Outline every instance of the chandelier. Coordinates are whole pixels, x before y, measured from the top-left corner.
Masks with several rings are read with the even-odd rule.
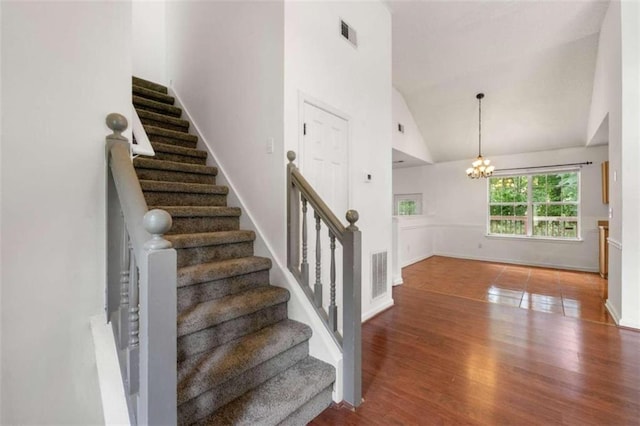
[[[486,178],[491,176],[495,168],[493,165],[490,165],[490,160],[483,157],[481,153],[481,101],[484,97],[484,93],[479,93],[475,96],[478,100],[479,106],[479,145],[478,156],[472,163],[472,167],[468,168],[466,171],[467,176],[473,179],[482,178]]]

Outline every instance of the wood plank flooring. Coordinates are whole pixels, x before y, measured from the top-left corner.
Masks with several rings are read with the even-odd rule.
[[[363,324],[363,404],[356,412],[332,407],[323,412],[311,425],[438,425],[443,424],[512,425],[640,425],[640,333],[597,322],[544,312],[431,291],[418,276],[406,270],[405,284],[392,290],[396,306]],[[471,266],[453,270],[443,266],[441,278],[466,276],[466,282],[478,282],[480,276],[494,274]],[[516,283],[517,279],[509,272],[502,282]],[[446,258],[433,259],[446,264]]]
[[[551,313],[610,324],[615,324],[605,307],[603,298],[607,282],[597,274],[591,273],[476,261],[435,256],[402,269],[404,282],[429,290],[445,294]]]

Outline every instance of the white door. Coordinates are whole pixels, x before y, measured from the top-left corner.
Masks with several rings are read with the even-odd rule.
[[[347,156],[348,152],[348,124],[346,120],[333,114],[305,102],[304,104],[303,157],[302,172],[323,199],[343,223],[348,204]]]
[[[342,224],[346,224],[345,214],[348,206],[348,123],[345,119],[305,102],[304,107],[304,121],[301,171],[306,178]],[[323,307],[327,310],[330,303],[330,276],[331,256],[329,235],[327,226],[322,223],[320,232],[321,258],[320,270],[323,298]],[[316,280],[316,222],[311,208],[309,208],[308,217],[308,245],[309,283],[313,291]],[[342,252],[340,244],[336,241],[335,257],[336,261],[336,304],[338,308],[338,318],[339,330],[342,331]]]

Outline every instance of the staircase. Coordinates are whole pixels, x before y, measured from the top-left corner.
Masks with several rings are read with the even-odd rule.
[[[225,425],[304,425],[330,405],[335,373],[333,367],[308,355],[308,341],[312,333],[308,326],[287,318],[288,291],[269,284],[270,259],[253,256],[254,232],[239,229],[240,208],[227,206],[228,187],[216,185],[217,168],[206,165],[207,152],[196,149],[197,137],[188,133],[189,122],[181,119],[182,110],[174,106],[174,98],[168,95],[167,87],[133,77],[133,103],[156,153],[155,157],[137,157],[133,161],[149,209],[160,208],[170,213],[174,224],[166,237],[177,251],[177,282],[178,424]]]

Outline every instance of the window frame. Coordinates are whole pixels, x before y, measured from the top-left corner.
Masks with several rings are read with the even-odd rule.
[[[422,197],[422,193],[409,193],[407,194],[394,194],[393,213],[394,216],[418,216],[422,215],[423,207]],[[399,202],[407,200],[414,201],[416,205],[416,213],[408,215],[403,215],[399,213]]]
[[[543,171],[525,170],[519,173],[512,173],[504,172],[494,173],[491,177],[486,179],[486,210],[485,208],[486,219],[485,236],[492,238],[520,239],[525,240],[536,240],[560,242],[579,242],[583,241],[582,236],[582,184],[581,168],[560,168],[548,169]],[[521,205],[525,204],[521,202],[505,203],[491,203],[491,178],[503,178],[516,177],[518,176],[527,176],[527,198],[526,202],[527,210],[526,226],[527,234],[500,234],[491,232],[491,218],[490,209],[492,205]],[[577,208],[577,224],[576,237],[559,237],[534,235],[534,216],[535,218],[534,206],[542,204],[547,205],[575,205]],[[564,173],[576,173],[577,177],[577,202],[535,202],[533,199],[533,177],[538,175],[561,174]]]

